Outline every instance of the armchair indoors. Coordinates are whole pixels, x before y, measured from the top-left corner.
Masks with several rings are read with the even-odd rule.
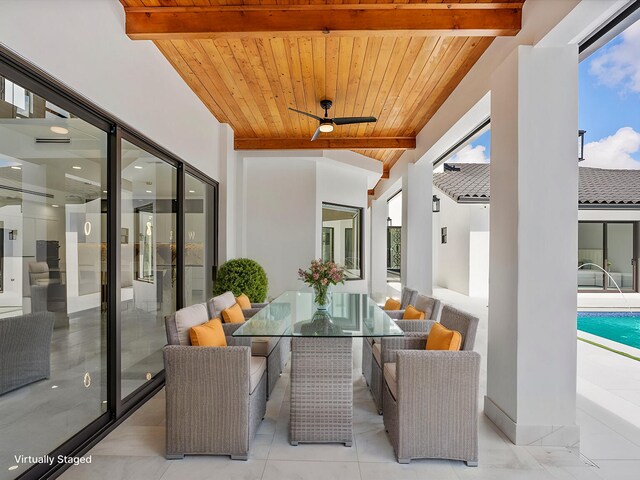
[[[32,383],[50,377],[50,351],[54,320],[54,314],[49,312],[40,312],[0,319],[0,395]]]
[[[228,324],[225,333],[228,347],[189,347],[189,327],[207,322],[208,314],[204,304],[198,304],[181,310],[165,319],[169,345],[164,347],[166,406],[166,459],[181,459],[186,454],[207,454],[230,455],[232,459],[247,459],[251,442],[266,411],[267,371],[265,358],[251,356],[251,347],[239,345],[243,341],[230,336],[241,324]]]

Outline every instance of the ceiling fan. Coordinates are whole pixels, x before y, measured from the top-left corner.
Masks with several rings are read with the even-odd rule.
[[[328,111],[332,106],[332,101],[326,99],[319,102],[325,113],[324,118],[302,111],[289,107],[290,110],[310,117],[319,121],[319,125],[312,137],[311,141],[316,140],[321,132],[325,133],[332,132],[334,128],[334,125],[343,125],[363,123],[369,123],[378,121],[375,117],[346,117],[328,118]]]

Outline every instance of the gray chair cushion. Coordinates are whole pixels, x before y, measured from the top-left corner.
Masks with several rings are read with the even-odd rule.
[[[389,388],[389,390],[392,395],[394,399],[397,399],[397,386],[396,367],[396,363],[385,363],[384,370],[384,379]]]
[[[173,316],[175,323],[179,345],[183,345],[187,346],[191,344],[189,335],[189,331],[191,327],[202,324],[208,321],[209,319],[206,307],[204,304],[196,304],[177,311]]]
[[[267,362],[265,357],[256,357],[252,356],[250,362],[250,392],[252,393],[258,385],[262,377],[266,370],[267,366]]]
[[[236,302],[233,292],[229,291],[222,294],[214,297],[207,302],[207,304],[211,318],[217,317],[221,319],[222,311],[234,305]]]
[[[279,337],[253,337],[251,344],[251,352],[253,356],[260,356],[264,357],[268,356],[275,347],[280,339]]]

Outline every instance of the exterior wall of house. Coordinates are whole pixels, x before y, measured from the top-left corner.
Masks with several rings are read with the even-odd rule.
[[[489,218],[489,206],[484,204],[459,204],[434,186],[434,194],[440,198],[440,212],[433,214],[433,241],[434,283],[439,286],[460,292],[469,296],[486,298],[488,294]],[[441,235],[443,226],[447,228],[447,243],[443,245]]]
[[[434,192],[441,200],[441,212],[433,215],[433,237],[434,283],[439,286],[460,292],[466,295],[484,298],[488,297],[489,251],[489,205],[481,205],[457,203],[434,186]],[[622,209],[613,210],[599,209],[587,210],[581,209],[578,215],[579,221],[626,221],[633,222],[640,221],[640,210]],[[580,248],[589,249],[601,244],[601,235],[592,243],[582,234]],[[611,262],[625,263],[629,260],[625,257],[617,258],[615,246],[609,244]],[[447,244],[441,244],[441,230],[443,226],[447,226]]]
[[[367,292],[369,269],[368,241],[367,188],[368,177],[366,171],[315,157],[301,157],[293,154],[269,157],[252,157],[238,151],[237,170],[237,218],[238,230],[236,236],[240,240],[237,246],[236,256],[253,258],[263,265],[269,278],[269,296],[275,297],[287,290],[299,290],[307,288],[298,280],[297,270],[308,266],[313,258],[321,258],[322,203],[326,202],[362,208],[363,226],[361,234],[365,236],[364,252],[361,252],[361,263],[364,267],[365,279],[349,281],[335,287],[335,291]]]
[[[132,41],[125,35],[124,10],[119,1],[109,0],[32,0],[2,2],[0,21],[0,42],[106,110],[213,178],[218,179],[220,158],[219,144],[220,124],[191,90],[151,41]]]

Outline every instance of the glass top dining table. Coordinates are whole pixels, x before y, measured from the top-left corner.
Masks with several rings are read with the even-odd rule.
[[[317,310],[312,292],[286,291],[258,312],[232,334],[236,337],[369,337],[400,336],[404,333],[389,316],[367,294],[345,293],[333,293],[331,303],[327,311]]]

